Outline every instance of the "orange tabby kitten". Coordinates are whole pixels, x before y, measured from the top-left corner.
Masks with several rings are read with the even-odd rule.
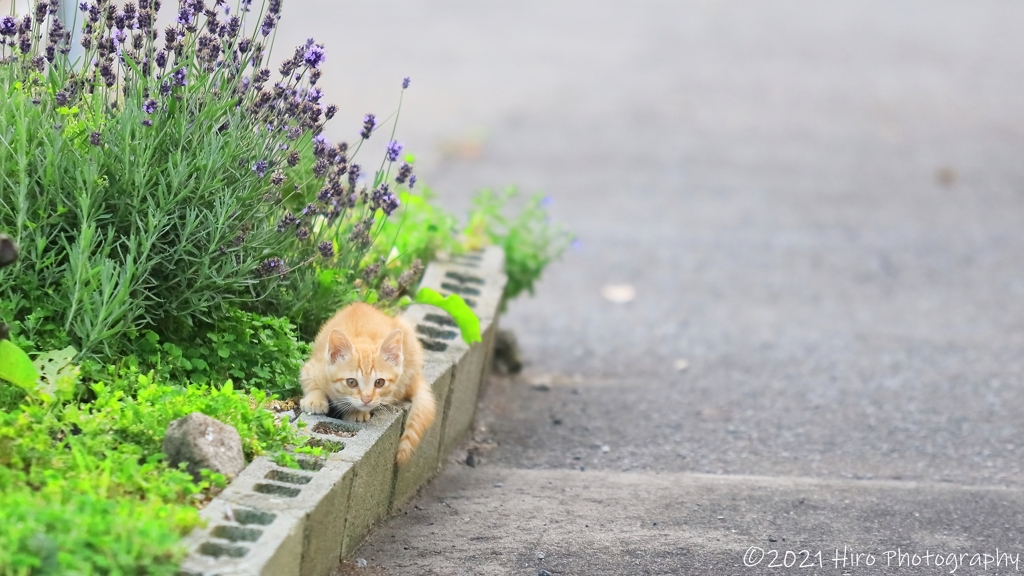
[[[301,410],[315,414],[327,413],[330,405],[344,411],[344,419],[360,422],[369,420],[372,410],[381,405],[396,405],[405,400],[412,400],[412,405],[398,449],[396,460],[400,465],[408,461],[426,429],[432,424],[435,416],[435,401],[431,390],[422,377],[423,351],[412,327],[400,318],[392,318],[364,303],[355,303],[342,309],[324,324],[313,343],[311,357],[301,369],[300,379],[304,395],[300,403]]]

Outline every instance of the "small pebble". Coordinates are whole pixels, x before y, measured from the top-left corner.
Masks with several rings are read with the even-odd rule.
[[[537,576],[551,576],[550,572],[544,569],[539,569],[537,573]]]
[[[610,451],[610,447],[609,446],[605,444],[600,447],[600,451],[603,453],[607,453]]]
[[[623,284],[621,285],[607,285],[602,288],[601,292],[603,297],[610,302],[618,304],[623,304],[631,302],[636,297],[636,291],[634,287],[630,285]]]
[[[363,558],[357,558],[356,562],[356,566],[359,568],[365,568],[367,565],[367,561]]]
[[[502,487],[502,483],[498,482],[496,483],[494,483],[493,486],[495,488],[500,488]]]
[[[542,560],[545,557],[543,553],[542,552],[538,552],[536,556],[537,556],[537,558]]]

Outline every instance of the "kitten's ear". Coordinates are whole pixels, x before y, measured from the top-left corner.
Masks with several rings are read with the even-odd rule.
[[[401,367],[403,360],[403,333],[401,329],[395,329],[386,337],[380,348],[380,353],[384,360],[397,367]]]
[[[333,329],[328,339],[327,354],[327,359],[330,363],[334,363],[348,359],[353,354],[353,346],[349,339],[340,331]]]

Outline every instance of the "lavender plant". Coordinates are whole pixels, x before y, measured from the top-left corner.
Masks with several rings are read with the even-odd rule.
[[[37,0],[32,14],[0,18],[0,223],[24,249],[20,262],[0,273],[0,319],[14,323],[20,342],[38,350],[74,345],[86,356],[114,358],[143,330],[179,335],[215,322],[236,308],[290,319],[308,337],[330,312],[359,297],[379,279],[379,265],[367,257],[387,218],[400,206],[399,191],[416,183],[408,164],[390,173],[402,147],[392,139],[369,187],[360,178],[367,171],[354,161],[362,144],[383,126],[373,114],[367,114],[355,145],[329,142],[321,132],[339,108],[326,104],[318,83],[326,47],[309,38],[272,72],[268,61],[283,2],[270,0],[257,7],[247,0],[230,7],[225,1],[182,0],[171,25],[157,30],[160,0],[114,3],[107,0],[82,1],[73,23],[59,21],[56,0]],[[81,57],[71,59],[72,29],[80,29]]]

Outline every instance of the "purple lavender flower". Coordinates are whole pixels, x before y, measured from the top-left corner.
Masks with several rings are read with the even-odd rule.
[[[322,98],[323,94],[322,90],[319,88],[313,88],[307,92],[306,97],[307,101],[316,103]]]
[[[406,90],[409,86],[410,82],[410,77],[405,77],[403,80],[402,84],[402,88]]]
[[[363,139],[368,139],[375,128],[377,124],[377,121],[374,114],[366,114],[364,117],[363,128],[360,134]]]
[[[89,136],[89,141],[91,145],[96,146],[100,146],[102,143],[101,137],[101,133],[97,131],[93,131]]]
[[[323,134],[319,134],[313,138],[313,154],[318,157],[322,156],[330,147],[332,145],[330,143]]]
[[[374,210],[379,209],[383,210],[388,217],[399,207],[400,202],[396,195],[390,190],[387,184],[382,184],[378,188],[374,190],[371,196],[372,206]]]
[[[335,104],[331,104],[326,107],[324,114],[326,119],[330,120],[337,112],[338,108]]]
[[[147,127],[151,127],[153,124],[152,120],[151,120],[147,118],[141,121],[142,125]]]
[[[397,160],[400,153],[403,148],[403,144],[396,141],[392,141],[388,144],[386,153],[389,161],[393,162]]]
[[[187,86],[187,81],[186,77],[187,73],[187,69],[183,67],[175,71],[173,75],[173,79],[176,86]]]
[[[166,66],[167,60],[167,55],[165,51],[159,50],[155,56],[155,62],[158,67],[162,69]]]
[[[304,62],[309,66],[316,69],[326,58],[324,47],[320,44],[312,45],[310,41],[307,41],[307,49],[303,57]]]
[[[410,189],[412,189],[417,181],[417,177],[415,175],[411,175],[413,176],[410,176],[408,185]]]
[[[156,100],[150,98],[143,103],[142,108],[143,112],[147,114],[153,114],[156,110],[158,104]]]
[[[311,233],[309,229],[305,227],[301,227],[296,230],[296,237],[301,241],[305,241],[309,239]]]
[[[332,242],[328,241],[324,241],[317,246],[322,257],[327,258],[332,258],[334,255],[334,248]]]
[[[281,258],[273,257],[262,262],[256,270],[257,277],[264,278],[271,276],[282,276],[288,273],[289,269],[287,265]]]
[[[277,21],[276,17],[272,14],[268,13],[265,17],[262,23],[261,28],[261,33],[265,38],[272,32],[275,26]]]
[[[176,23],[182,26],[190,26],[194,19],[195,14],[193,10],[186,6],[180,8],[178,15],[175,20]]]
[[[0,36],[14,36],[17,31],[17,21],[11,16],[4,16],[0,21]]]
[[[356,164],[352,164],[349,168],[348,179],[350,187],[354,188],[355,185],[360,175],[361,170],[360,165]]]
[[[297,217],[293,215],[289,212],[287,212],[277,227],[278,232],[283,232],[290,226],[294,225],[298,225],[302,222]]]
[[[285,176],[282,170],[277,170],[272,173],[271,180],[271,184],[275,186],[279,186],[285,180]]]
[[[396,182],[401,184],[406,182],[412,175],[412,166],[407,163],[403,163],[399,170],[397,175],[395,178]]]
[[[84,12],[87,12],[89,9],[89,3],[84,1],[79,3],[79,9]]]
[[[253,167],[253,171],[261,178],[265,176],[266,172],[269,167],[269,164],[267,160],[259,160]]]

